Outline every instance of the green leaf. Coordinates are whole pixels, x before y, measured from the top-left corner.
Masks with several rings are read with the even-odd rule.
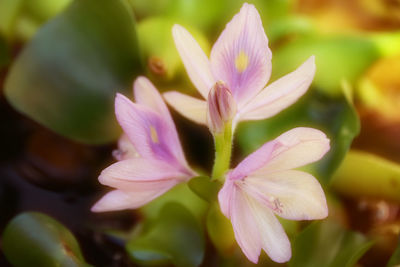
[[[2,249],[9,262],[16,266],[40,266],[44,267],[61,266],[89,266],[85,261],[80,250],[79,245],[70,231],[61,224],[49,216],[36,212],[25,212],[12,219],[6,227],[2,239]]]
[[[333,96],[337,96],[341,94],[341,81],[346,80],[353,84],[360,76],[380,55],[378,48],[372,41],[367,38],[363,38],[342,36],[316,36],[304,36],[293,41],[281,47],[274,52],[273,60],[272,79],[276,79],[292,71],[301,65],[310,55],[315,55],[316,65],[316,73],[313,83],[317,88],[325,93]]]
[[[388,267],[395,267],[400,265],[400,239],[398,243],[398,244],[388,263],[387,266]]]
[[[126,1],[120,0],[111,1],[105,0],[79,0],[72,3],[66,10],[42,27],[34,38],[25,48],[14,63],[6,79],[5,90],[6,97],[15,108],[38,122],[58,133],[77,141],[95,144],[108,142],[116,139],[120,133],[120,129],[114,118],[114,98],[117,91],[129,89],[134,78],[141,68],[137,46],[134,17]],[[126,90],[125,94],[130,95],[130,90]]]
[[[202,263],[204,256],[205,242],[203,233],[200,225],[195,218],[182,204],[171,202],[164,205],[155,221],[148,222],[147,229],[137,237],[127,243],[126,249],[134,261],[142,265],[149,265],[164,266],[168,264],[172,264],[179,267],[193,267],[198,266]]]
[[[214,201],[217,197],[217,195],[222,185],[220,182],[216,181],[211,181],[211,178],[206,176],[199,176],[191,179],[188,183],[189,188],[194,192],[200,197],[209,202]]]
[[[208,206],[206,201],[205,201],[192,191],[186,183],[182,183],[169,190],[168,192],[157,198],[148,204],[140,208],[140,212],[147,218],[153,219],[157,217],[164,205],[169,202],[175,202],[181,204],[193,214],[197,218],[201,221],[205,214]]]
[[[373,244],[373,242],[369,241],[362,234],[346,230],[339,225],[328,221],[316,222],[307,227],[303,232],[299,234],[293,244],[293,256],[289,263],[290,267],[324,266],[329,267],[352,267]]]
[[[0,70],[1,70],[9,63],[10,59],[10,55],[9,48],[5,40],[0,35]]]
[[[207,215],[206,224],[209,237],[214,245],[220,253],[225,254],[231,252],[236,243],[232,226],[230,220],[228,219],[221,213],[219,205],[217,202],[215,202],[211,205]]]
[[[375,155],[366,152],[351,150],[346,156],[343,162],[331,180],[331,185],[333,189],[342,194],[354,197],[355,196],[360,196],[382,198],[396,201],[400,201],[400,166],[398,163],[390,161]]]
[[[360,125],[358,116],[353,106],[346,97],[342,96],[338,98],[330,98],[319,92],[311,89],[302,99],[292,106],[273,117],[263,121],[243,123],[239,126],[238,133],[238,138],[239,144],[243,151],[247,154],[251,153],[266,142],[271,140],[284,132],[296,127],[311,127],[322,130],[327,135],[330,140],[331,149],[320,161],[312,165],[315,173],[321,181],[328,182],[331,176],[340,164],[347,152],[351,144],[353,139],[359,132]]]

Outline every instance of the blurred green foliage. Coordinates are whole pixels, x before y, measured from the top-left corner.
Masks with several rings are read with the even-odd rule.
[[[11,41],[27,41],[33,36],[41,25],[64,9],[72,0],[0,0],[0,35],[1,35]]]
[[[30,43],[29,42],[13,64],[5,84],[5,93],[10,103],[18,110],[58,133],[78,141],[94,144],[108,142],[116,139],[120,135],[120,130],[114,118],[114,97],[116,92],[129,89],[135,76],[141,71],[141,66],[135,30],[135,21],[131,10],[124,0],[108,1],[82,0],[73,2],[65,11],[41,28]]]
[[[292,258],[289,263],[289,267],[312,267],[316,266],[337,267],[351,267],[355,265],[358,260],[364,253],[370,249],[373,243],[361,234],[344,229],[343,227],[335,223],[328,221],[316,222],[307,227],[303,232],[298,235],[293,244],[293,253]]]
[[[359,196],[382,198],[389,200],[400,201],[400,165],[370,153],[366,152],[351,150],[346,156],[343,163],[332,178],[331,185],[334,190],[343,194],[354,197]]]
[[[22,267],[31,266],[51,267],[62,266],[81,267],[90,265],[85,262],[76,239],[68,229],[54,219],[44,214],[36,212],[25,212],[12,219],[8,224],[2,235],[2,250],[9,261],[14,266]]]
[[[158,216],[155,220],[145,222],[145,226],[142,232],[136,237],[127,243],[126,249],[133,260],[143,266],[165,266],[169,264],[179,267],[192,267],[199,266],[203,261],[205,250],[205,238],[201,226],[193,215],[181,204],[174,202],[168,202],[162,208]]]
[[[387,267],[395,267],[399,265],[400,263],[400,238],[396,249],[389,260],[389,261],[387,265]]]

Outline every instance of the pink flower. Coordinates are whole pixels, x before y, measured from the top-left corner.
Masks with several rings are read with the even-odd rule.
[[[329,141],[321,131],[309,128],[295,128],[283,134],[274,140],[265,144],[246,158],[234,169],[228,173],[223,187],[220,191],[218,197],[221,209],[224,215],[231,220],[236,240],[244,253],[250,261],[257,263],[262,248],[275,262],[287,262],[291,256],[291,249],[289,241],[280,223],[274,215],[293,220],[308,220],[325,218],[328,214],[328,210],[323,190],[317,180],[310,174],[293,169],[318,160],[329,150]]]
[[[174,123],[168,110],[159,93],[149,80],[140,76],[134,83],[134,92],[136,103],[133,103],[123,95],[117,94],[115,101],[116,118],[126,134],[121,137],[119,144],[119,151],[115,156],[119,161],[102,171],[99,177],[99,182],[115,189],[104,196],[92,207],[92,211],[98,212],[115,210],[139,208],[167,191],[177,184],[188,180],[196,174],[188,166],[184,156]]]
[[[189,32],[179,25],[174,25],[172,32],[176,46],[190,79],[202,96],[206,99],[211,88],[218,82],[223,82],[229,89],[237,105],[237,110],[233,122],[233,129],[238,122],[248,120],[259,120],[271,117],[292,104],[306,92],[313,79],[315,72],[314,55],[305,61],[298,69],[265,87],[270,77],[271,69],[271,52],[268,46],[268,40],[265,34],[259,14],[253,5],[245,3],[238,14],[228,24],[214,45],[209,60]],[[207,106],[206,101],[198,99],[173,91],[164,94],[165,99],[170,105],[184,116],[200,124],[207,124],[206,115]]]

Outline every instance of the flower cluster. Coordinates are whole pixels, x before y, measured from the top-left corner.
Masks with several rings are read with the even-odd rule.
[[[228,24],[212,48],[209,60],[189,32],[179,25],[175,25],[172,30],[176,46],[191,80],[206,101],[198,99],[176,92],[167,92],[163,96],[170,105],[188,119],[208,126],[213,135],[216,146],[216,157],[212,177],[223,182],[223,186],[219,192],[218,199],[222,213],[231,220],[237,243],[250,261],[256,263],[263,249],[275,262],[287,262],[291,256],[291,247],[287,236],[275,215],[292,220],[309,220],[326,218],[328,211],[325,196],[320,184],[312,175],[295,169],[320,159],[329,149],[329,141],[323,132],[315,129],[299,127],[291,130],[268,142],[247,157],[232,170],[228,170],[234,129],[239,122],[247,120],[259,120],[271,117],[293,103],[306,92],[312,81],[315,71],[314,57],[310,58],[294,71],[266,86],[271,72],[271,53],[259,14],[253,5],[244,4],[240,11]],[[115,100],[116,117],[125,134],[119,140],[117,157],[118,161],[104,170],[99,177],[100,182],[115,189],[106,195],[93,206],[92,210],[96,212],[138,208],[164,193],[179,183],[185,182],[197,175],[186,162],[173,120],[161,96],[149,80],[140,76],[134,83],[135,104],[119,93]]]

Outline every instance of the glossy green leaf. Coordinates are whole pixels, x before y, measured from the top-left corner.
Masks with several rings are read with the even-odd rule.
[[[296,238],[292,246],[293,256],[289,263],[289,267],[312,267],[316,266],[337,267],[350,267],[354,266],[361,256],[372,246],[373,242],[368,241],[366,237],[359,233],[353,232],[345,229],[341,226],[329,221],[325,221],[323,222],[317,222],[310,225]]]
[[[315,54],[316,66],[316,72],[313,84],[320,90],[330,95],[337,96],[341,94],[341,84],[344,79],[353,84],[360,76],[380,55],[378,48],[372,41],[367,38],[362,38],[342,36],[319,36],[313,35],[311,36],[304,36],[286,44],[275,51],[273,57],[272,79],[276,79],[288,73],[296,68],[310,56]]]
[[[19,215],[12,219],[6,227],[2,237],[2,249],[8,261],[15,266],[39,266],[43,267],[64,266],[89,266],[85,261],[80,250],[79,245],[70,231],[61,224],[49,216],[36,212],[27,212]]]
[[[342,194],[354,197],[354,196],[377,197],[396,201],[400,201],[400,165],[396,163],[370,153],[366,152],[351,150],[346,156],[340,167],[334,175],[331,181],[331,185],[333,189]]]
[[[327,135],[330,140],[331,149],[320,161],[312,165],[317,178],[324,182],[328,182],[331,176],[340,164],[347,152],[351,144],[353,139],[359,132],[360,125],[358,116],[352,104],[343,95],[339,98],[331,98],[311,89],[302,99],[292,106],[273,117],[268,120],[243,123],[239,126],[238,133],[238,138],[239,144],[244,153],[249,154],[266,142],[271,140],[284,132],[296,127],[312,127],[321,130]]]
[[[157,218],[152,222],[147,222],[149,224],[141,234],[127,243],[126,249],[133,260],[142,265],[146,265],[165,266],[169,264],[179,267],[192,267],[199,266],[203,261],[205,246],[204,236],[200,225],[194,216],[181,204],[174,202],[170,202],[163,206]]]
[[[94,144],[108,142],[117,138],[121,132],[114,118],[114,96],[117,91],[126,90],[127,95],[131,94],[130,85],[140,69],[140,63],[135,32],[135,21],[129,5],[123,0],[110,1],[106,0],[79,0],[72,3],[66,10],[42,27],[33,39],[25,48],[14,63],[7,77],[5,87],[6,97],[15,108],[38,122],[62,135],[78,141]]]
[[[211,181],[211,178],[206,176],[197,176],[199,177],[192,178],[188,183],[189,188],[199,196],[205,200],[210,202],[216,199],[219,191],[222,186],[222,184],[217,181]]]
[[[388,263],[387,266],[388,267],[395,267],[400,265],[400,239],[398,243],[398,244]]]

